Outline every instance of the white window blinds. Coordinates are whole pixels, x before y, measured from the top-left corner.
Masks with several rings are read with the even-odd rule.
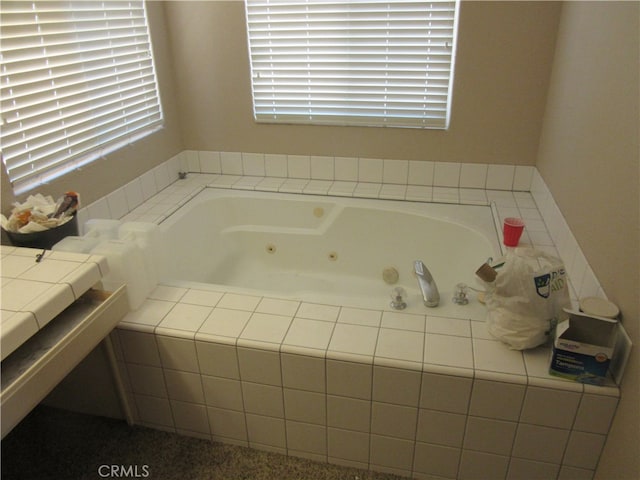
[[[0,135],[3,160],[17,194],[81,166],[156,130],[162,125],[162,114],[154,67],[144,1],[26,1],[2,0],[0,12],[0,53],[1,57],[0,88],[2,121]]]
[[[246,0],[246,7],[255,118],[260,122],[447,128],[451,100],[458,1],[373,0]]]

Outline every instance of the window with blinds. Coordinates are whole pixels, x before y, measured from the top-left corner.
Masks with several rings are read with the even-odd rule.
[[[99,158],[160,128],[163,120],[145,8],[144,0],[66,1],[29,1],[3,0],[0,12],[0,53],[1,57],[0,88],[1,111],[0,140],[3,160],[16,193],[21,193]]]
[[[246,0],[246,14],[252,76],[254,115],[257,122],[408,127],[444,129],[448,127],[453,78],[458,1],[376,0]]]

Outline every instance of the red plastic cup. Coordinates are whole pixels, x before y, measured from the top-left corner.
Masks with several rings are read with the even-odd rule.
[[[518,245],[519,241],[524,229],[525,225],[521,219],[509,217],[504,219],[503,228],[503,242],[505,246],[514,247]]]

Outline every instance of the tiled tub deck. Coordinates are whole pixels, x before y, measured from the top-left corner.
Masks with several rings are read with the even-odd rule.
[[[120,365],[128,385],[130,403],[139,424],[189,435],[417,478],[592,479],[618,402],[619,390],[613,383],[602,388],[555,379],[547,374],[548,347],[520,352],[511,350],[489,336],[482,321],[434,316],[426,307],[423,315],[309,303],[234,292],[217,285],[159,285],[142,306],[124,319],[114,333]],[[209,183],[227,188],[255,188],[259,181],[227,176],[198,175],[188,183],[173,184],[129,214],[124,220],[161,220]],[[529,193],[480,191],[469,193],[454,189],[457,200],[472,193],[475,203],[495,200],[501,217],[516,213],[529,218],[526,241],[542,248],[554,249]],[[401,198],[413,200],[404,187]],[[429,200],[440,200],[431,189]],[[324,191],[330,194],[335,182]]]

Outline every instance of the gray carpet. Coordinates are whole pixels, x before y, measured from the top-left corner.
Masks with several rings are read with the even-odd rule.
[[[123,421],[78,414],[43,406],[39,406],[1,442],[1,479],[6,480],[20,479],[31,480],[63,480],[117,478],[144,478],[162,480],[198,480],[202,479],[223,480],[272,480],[400,480],[401,477],[326,464],[245,448],[221,444],[141,427],[130,427]],[[116,465],[114,472],[109,465]],[[126,470],[118,470],[121,464]]]

